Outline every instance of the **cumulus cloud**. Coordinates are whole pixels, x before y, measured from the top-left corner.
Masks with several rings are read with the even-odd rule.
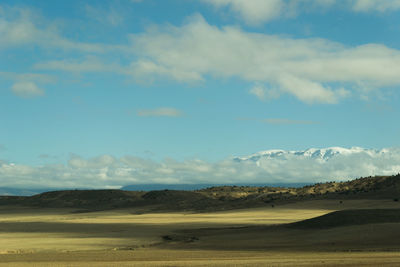
[[[249,25],[258,25],[276,19],[289,18],[294,17],[300,13],[307,12],[317,12],[322,9],[333,8],[345,8],[355,12],[385,12],[394,11],[400,9],[400,0],[345,0],[341,1],[329,0],[258,0],[245,1],[241,0],[203,0],[203,2],[211,5],[220,10],[223,9],[227,9],[232,13]]]
[[[179,110],[175,108],[167,107],[159,107],[161,108],[151,109],[147,109],[139,110],[137,111],[137,115],[141,117],[179,117],[183,115],[183,113]]]
[[[16,95],[21,97],[28,98],[33,97],[40,96],[44,95],[44,90],[40,88],[33,82],[16,82],[12,87],[12,92]]]
[[[295,153],[283,154],[286,156],[267,157],[260,157],[255,160],[253,156],[247,159],[239,158],[229,158],[215,163],[211,163],[197,159],[181,161],[168,159],[158,162],[133,156],[126,156],[119,158],[107,155],[87,159],[72,154],[67,164],[51,164],[40,166],[31,166],[0,161],[0,177],[3,186],[14,187],[79,187],[102,188],[118,188],[122,186],[132,184],[167,183],[192,183],[196,184],[205,183],[278,183],[321,182],[335,180],[346,180],[363,176],[384,175],[396,174],[400,172],[400,150],[393,148],[378,151],[357,149],[350,154],[350,150],[342,149],[343,153],[334,155],[328,160],[323,160],[319,158],[299,156]]]
[[[75,42],[63,37],[56,28],[32,19],[32,13],[23,9],[16,9],[0,14],[0,47],[14,47],[20,45],[38,45],[42,47],[69,50],[77,50],[85,53],[85,58],[70,60],[56,60],[40,62],[33,67],[37,70],[55,70],[73,72],[105,72],[121,74],[139,81],[151,81],[157,78],[166,78],[185,83],[201,82],[210,77],[219,78],[238,78],[255,85],[249,92],[262,100],[274,99],[284,94],[290,95],[305,103],[319,103],[334,104],[349,96],[366,96],[375,90],[390,86],[400,85],[400,51],[378,44],[369,44],[357,46],[349,46],[323,39],[314,38],[304,39],[295,39],[283,36],[249,32],[233,26],[219,27],[210,25],[199,15],[193,17],[181,26],[155,26],[142,33],[129,35],[129,42],[125,46]],[[92,53],[112,53],[116,52],[122,57],[94,57]],[[329,5],[331,1],[320,1],[313,3],[317,5]],[[114,62],[106,62],[105,58],[116,58]],[[25,81],[39,86],[35,80]],[[116,60],[123,57],[124,65]],[[239,1],[242,4],[254,1]],[[303,0],[298,3],[308,2]]]
[[[329,40],[312,38],[308,39],[294,39],[273,35],[246,32],[236,27],[226,27],[220,28],[210,25],[200,16],[194,16],[190,22],[180,27],[170,26],[153,29],[141,34],[131,35],[134,50],[140,52],[139,59],[132,64],[132,70],[135,74],[143,77],[164,76],[182,82],[202,81],[209,76],[226,78],[238,77],[246,81],[253,82],[256,86],[249,92],[261,99],[276,97],[282,94],[289,94],[306,103],[336,103],[353,92],[359,93],[387,86],[400,85],[400,51],[377,44],[372,44],[350,47]]]

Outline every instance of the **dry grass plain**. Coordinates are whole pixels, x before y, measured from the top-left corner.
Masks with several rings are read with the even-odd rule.
[[[288,204],[280,206],[207,213],[156,213],[138,214],[135,209],[129,209],[82,213],[69,209],[41,209],[5,206],[0,207],[0,266],[198,266],[372,266],[400,266],[400,223],[394,223],[357,225],[316,230],[310,229],[292,229],[276,226],[319,216],[336,210],[349,209],[361,209],[400,208],[400,203],[389,200],[347,200],[340,204],[338,200],[316,200]],[[167,235],[173,238],[167,241],[161,237]],[[188,243],[185,237],[197,237]]]

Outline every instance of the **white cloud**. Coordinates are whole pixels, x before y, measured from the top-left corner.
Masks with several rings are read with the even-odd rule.
[[[246,23],[250,25],[258,25],[275,19],[290,18],[304,12],[318,12],[330,8],[344,8],[356,12],[390,12],[400,9],[400,0],[344,0],[342,1],[328,0],[251,0],[247,1],[243,0],[201,0],[221,10],[226,8]]]
[[[261,0],[253,0],[249,1],[235,0],[202,0],[218,8],[228,7],[232,11],[246,21],[248,24],[255,25],[274,19],[281,15],[285,9],[285,5],[284,1],[280,0],[267,0],[269,1]]]
[[[280,83],[282,91],[287,92],[294,95],[300,100],[307,103],[319,102],[324,103],[328,103],[332,104],[337,102],[340,98],[348,95],[350,93],[346,90],[342,88],[335,91],[328,87],[324,87],[321,83],[289,75],[282,75]]]
[[[183,113],[179,110],[175,108],[167,107],[159,107],[161,108],[151,109],[138,110],[136,115],[143,117],[179,117],[183,115]]]
[[[12,87],[12,92],[16,95],[21,97],[28,98],[33,97],[40,96],[44,95],[44,90],[40,88],[33,82],[16,82]]]
[[[262,157],[255,160],[248,160],[226,159],[215,163],[211,163],[196,159],[192,160],[178,161],[171,159],[166,159],[160,162],[129,156],[118,158],[107,155],[86,159],[73,154],[67,164],[51,164],[40,166],[32,166],[8,163],[0,160],[0,177],[3,186],[14,187],[74,187],[113,188],[131,184],[169,183],[280,183],[321,182],[335,180],[346,180],[363,176],[378,175],[390,175],[400,173],[400,150],[392,148],[379,151],[361,149],[352,153],[344,153],[335,155],[328,160],[322,160],[318,158],[297,156],[294,152],[283,157]]]
[[[400,9],[400,0],[353,0],[352,7],[354,11],[359,12],[374,12],[372,11],[385,12],[394,11]]]
[[[264,100],[276,98],[283,94],[291,95],[306,103],[322,103],[333,104],[350,95],[365,97],[370,93],[387,86],[396,86],[400,84],[400,51],[376,43],[350,47],[323,39],[312,38],[306,39],[294,39],[277,35],[246,32],[239,28],[229,26],[220,28],[210,25],[199,15],[193,17],[185,24],[179,27],[170,25],[163,27],[154,27],[142,33],[130,35],[130,45],[116,45],[94,44],[75,42],[63,37],[56,28],[43,25],[32,19],[33,14],[22,9],[16,9],[9,15],[0,15],[0,47],[7,46],[34,44],[55,49],[70,49],[87,53],[83,59],[46,61],[35,64],[34,68],[42,70],[55,70],[73,72],[110,72],[132,77],[139,81],[151,81],[157,78],[166,78],[181,82],[191,83],[205,81],[208,77],[225,78],[238,78],[255,85],[249,92]],[[106,62],[105,58],[95,57],[89,53],[114,53],[119,53],[114,62]],[[330,6],[332,1],[314,1],[314,5]],[[118,59],[123,57],[126,63],[122,64]],[[305,0],[300,0],[298,4],[308,2]],[[34,79],[25,82],[37,83]],[[226,3],[231,1],[223,1],[219,3]],[[249,1],[242,1],[241,5]]]
[[[256,86],[249,92],[261,99],[276,97],[283,93],[292,95],[305,103],[336,103],[354,92],[359,93],[373,90],[382,87],[400,85],[400,51],[376,44],[372,44],[350,47],[323,39],[293,39],[280,36],[245,32],[236,27],[226,27],[220,28],[210,25],[200,16],[194,16],[190,22],[180,27],[169,26],[150,30],[142,34],[132,35],[133,50],[138,52],[139,59],[132,64],[135,75],[145,77],[164,76],[182,82],[202,81],[208,76],[227,78],[238,77],[246,81],[253,82]]]
[[[55,78],[49,75],[44,74],[32,73],[24,73],[4,72],[0,72],[0,77],[13,81],[14,83],[11,89],[14,94],[21,97],[27,98],[31,97],[44,95],[44,90],[37,86],[37,83],[45,84],[54,82]]]

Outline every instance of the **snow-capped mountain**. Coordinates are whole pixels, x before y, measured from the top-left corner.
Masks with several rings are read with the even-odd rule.
[[[359,154],[363,154],[371,157],[380,156],[390,151],[387,149],[383,149],[379,150],[373,149],[369,149],[358,147],[345,148],[339,147],[330,147],[328,148],[322,148],[320,149],[316,148],[312,148],[305,150],[300,151],[296,151],[276,150],[278,149],[262,151],[248,156],[242,157],[235,157],[234,160],[238,162],[245,161],[257,161],[261,159],[286,159],[290,157],[301,158],[309,158],[317,160],[327,161],[335,157],[345,155]]]

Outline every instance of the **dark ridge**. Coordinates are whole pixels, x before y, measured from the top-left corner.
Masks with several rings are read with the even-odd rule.
[[[213,199],[196,192],[168,190],[145,192],[140,192],[116,190],[67,190],[63,191],[55,191],[47,192],[29,197],[12,197],[10,196],[0,197],[0,205],[20,205],[34,207],[61,208],[74,208],[83,209],[86,211],[94,211],[120,208],[139,207],[143,207],[147,211],[187,210],[205,210],[209,207],[220,206],[220,201]]]
[[[204,189],[197,191],[215,198],[241,198],[262,200],[267,203],[275,201],[288,200],[324,199],[346,199],[369,198],[384,199],[400,197],[400,174],[392,176],[378,176],[361,178],[345,182],[334,182],[318,183],[299,188],[293,187],[263,187],[241,186],[221,186]]]
[[[311,183],[237,183],[233,184],[229,183],[230,184],[141,184],[127,185],[122,187],[121,190],[132,191],[153,191],[166,190],[189,191],[193,191],[205,189],[213,187],[229,186],[230,187],[288,187],[292,188],[297,187],[302,187],[306,185],[313,184]]]
[[[186,201],[188,200],[195,201],[207,199],[207,197],[203,195],[196,192],[188,191],[165,190],[160,190],[158,191],[152,191],[145,193],[142,197],[143,199],[153,201]]]
[[[382,176],[361,178],[345,182],[336,182],[320,183],[299,188],[293,187],[268,187],[246,186],[216,186],[194,191],[170,190],[163,190],[146,192],[140,191],[106,190],[68,190],[47,192],[28,197],[20,197],[0,196],[0,205],[18,205],[38,207],[49,207],[60,208],[65,207],[92,210],[98,210],[133,207],[138,208],[142,207],[148,211],[185,210],[208,211],[240,208],[259,207],[297,201],[319,199],[336,199],[340,200],[351,199],[392,199],[396,202],[400,197],[400,174],[393,176]]]
[[[354,225],[372,224],[381,223],[396,223],[400,222],[400,209],[361,209],[359,210],[344,210],[332,212],[321,216],[297,222],[286,225],[286,227],[300,229],[322,229]]]
[[[41,207],[69,207],[74,208],[99,209],[108,209],[113,208],[134,206],[141,197],[142,193],[138,192],[132,192],[117,190],[66,190],[64,191],[55,191],[47,192],[36,195],[30,197],[20,198],[23,205]]]

